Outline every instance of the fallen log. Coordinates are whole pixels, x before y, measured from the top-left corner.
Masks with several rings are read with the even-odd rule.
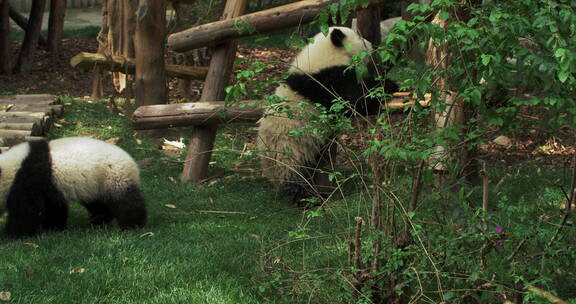
[[[0,96],[0,105],[19,104],[34,104],[39,105],[41,104],[46,105],[55,104],[59,102],[59,98],[56,96],[48,94],[30,94],[26,95],[12,95]]]
[[[44,112],[48,115],[60,116],[63,112],[63,105],[55,105],[33,104],[23,104],[19,103],[15,104],[4,105],[0,104],[0,111],[7,112]]]
[[[135,64],[133,59],[129,59],[119,56],[114,55],[109,57],[96,53],[81,52],[69,60],[72,67],[88,70],[92,70],[97,65],[108,71],[115,72],[120,72],[128,74],[135,74]],[[208,69],[207,67],[183,66],[184,65],[165,64],[166,75],[183,79],[200,80],[204,80],[206,76]]]
[[[0,129],[19,130],[31,130],[33,129],[35,124],[33,123],[15,123],[3,122],[1,123],[0,124]]]
[[[26,141],[35,140],[40,140],[44,138],[36,136],[31,136],[16,134],[2,134],[0,138],[0,146],[3,147],[10,147],[22,142]]]
[[[0,112],[0,123],[35,123],[34,131],[35,129],[34,135],[42,134],[44,130],[51,126],[53,119],[52,117],[43,112]]]
[[[304,0],[273,8],[256,12],[238,17],[214,22],[194,27],[177,33],[171,34],[168,38],[168,47],[178,52],[182,52],[206,46],[211,46],[236,38],[269,32],[276,30],[287,28],[304,24],[311,22],[319,12],[329,5],[339,1],[333,0]],[[371,0],[372,4],[395,2],[399,0]]]
[[[0,137],[13,136],[23,136],[21,137],[31,136],[31,131],[29,130],[22,130],[4,129],[0,129]]]
[[[25,123],[17,123],[7,122],[4,122],[0,123],[0,129],[3,130],[13,130],[26,131],[28,132],[27,136],[28,135],[36,136],[44,134],[40,124],[38,123],[31,123],[33,122]]]
[[[191,126],[238,123],[255,123],[263,116],[263,107],[251,104],[260,104],[261,102],[251,100],[242,102],[245,106],[238,106],[226,107],[224,102],[218,101],[214,101],[160,105],[141,106],[137,108],[133,114],[132,120],[133,128],[139,130]],[[394,97],[384,105],[384,108],[395,109],[401,109],[415,104],[415,100],[408,100],[404,97]],[[419,100],[421,106],[429,106],[429,100]]]

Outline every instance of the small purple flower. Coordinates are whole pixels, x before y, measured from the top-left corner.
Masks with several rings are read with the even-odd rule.
[[[503,227],[499,226],[497,226],[494,228],[496,233],[502,233],[503,231]]]

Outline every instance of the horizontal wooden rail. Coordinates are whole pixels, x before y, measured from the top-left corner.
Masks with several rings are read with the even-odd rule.
[[[263,116],[263,108],[251,105],[226,107],[224,102],[216,101],[204,102],[141,106],[137,108],[133,115],[132,122],[134,128],[139,130],[189,126],[207,125],[237,123],[255,123]],[[414,105],[414,100],[406,101],[406,97],[402,94],[401,97],[395,97],[385,104],[383,108],[396,109],[401,109],[405,107]],[[243,101],[242,104],[257,104],[263,102],[255,101]],[[423,100],[418,102],[423,106],[429,106],[429,100]]]
[[[133,114],[132,122],[135,129],[153,129],[174,127],[200,125],[211,125],[225,123],[254,123],[262,116],[263,112],[262,108],[251,106],[240,107],[238,106],[226,107],[224,102],[197,102],[193,103],[188,103],[161,105],[140,106]]]
[[[241,16],[236,18],[218,21],[198,26],[173,34],[168,37],[168,46],[175,51],[182,52],[206,46],[211,46],[236,38],[269,32],[276,30],[297,26],[311,22],[320,11],[332,3],[337,3],[337,0],[304,0]],[[400,0],[371,0],[370,3],[385,3],[396,2]]]
[[[88,70],[93,69],[97,64],[107,71],[120,72],[128,74],[134,74],[135,70],[134,60],[125,58],[121,56],[114,56],[107,57],[101,54],[95,53],[81,52],[69,60],[72,67]],[[208,69],[207,67],[185,66],[181,65],[165,64],[166,75],[183,79],[200,80],[204,80],[206,76]]]

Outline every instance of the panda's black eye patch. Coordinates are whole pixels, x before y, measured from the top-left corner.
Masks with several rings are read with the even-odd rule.
[[[330,35],[331,40],[333,44],[337,47],[343,47],[344,44],[343,41],[346,36],[345,35],[341,30],[337,29],[333,29],[333,30]]]

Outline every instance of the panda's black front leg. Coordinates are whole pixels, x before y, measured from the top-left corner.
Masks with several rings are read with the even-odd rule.
[[[12,192],[7,199],[7,205],[8,215],[5,228],[6,234],[10,237],[18,237],[33,236],[41,231],[42,223],[44,216],[44,207],[45,203],[42,197],[31,195],[16,195]]]

